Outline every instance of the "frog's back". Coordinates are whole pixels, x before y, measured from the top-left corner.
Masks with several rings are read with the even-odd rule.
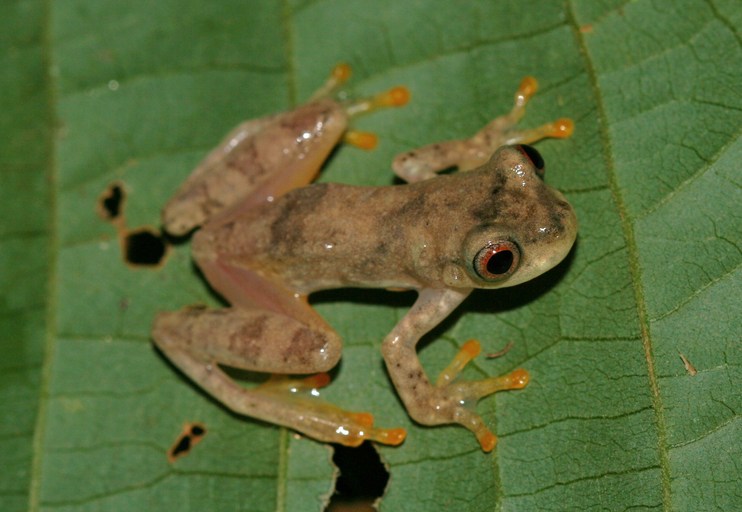
[[[526,188],[518,175],[494,168],[488,164],[477,170],[438,177],[412,184],[380,187],[364,187],[336,184],[316,184],[293,190],[272,202],[259,205],[220,225],[206,228],[194,241],[194,252],[199,260],[217,258],[282,282],[301,293],[340,287],[424,288],[442,282],[444,269],[452,264],[463,267],[469,264],[462,251],[466,237],[472,230],[494,225],[496,231],[509,234],[526,245],[536,243],[528,237],[541,237],[542,227],[561,221],[556,212],[571,211],[569,205],[558,199],[540,179]]]
[[[387,259],[395,257],[393,243],[387,248],[381,247],[378,241],[388,239],[391,235],[388,231],[393,224],[384,222],[382,217],[397,200],[399,187],[363,187],[322,183],[296,189],[270,203],[266,203],[242,213],[238,217],[198,233],[194,240],[194,254],[199,259],[225,259],[240,266],[278,277],[298,290],[329,288],[340,286],[359,286],[368,281],[367,272],[380,272],[389,267]]]

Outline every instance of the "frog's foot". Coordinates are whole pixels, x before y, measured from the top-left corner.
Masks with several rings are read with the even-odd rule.
[[[360,445],[363,441],[368,440],[389,445],[400,445],[407,435],[404,429],[387,429],[375,428],[372,414],[365,412],[350,412],[319,399],[319,389],[328,385],[331,380],[329,374],[323,372],[303,378],[294,378],[283,375],[274,374],[264,383],[253,390],[254,394],[268,398],[283,409],[294,412],[294,418],[290,419],[291,424],[285,425],[321,441],[336,443],[351,447]]]
[[[353,117],[384,108],[397,107],[405,105],[409,101],[410,95],[408,89],[402,86],[398,86],[371,97],[353,101],[346,102],[344,105],[345,110],[349,117]],[[345,134],[343,140],[347,143],[361,149],[368,150],[374,149],[378,143],[378,139],[376,135],[372,133],[349,129]]]
[[[283,377],[273,377],[258,387],[247,389],[236,383],[217,365],[203,362],[184,351],[163,348],[170,360],[209,393],[217,398],[232,411],[286,427],[319,441],[335,443],[355,447],[368,440],[387,445],[400,445],[406,437],[406,431],[401,428],[386,429],[374,427],[374,419],[370,413],[346,411],[319,398],[319,389],[329,383],[329,376],[324,372],[302,379],[295,379]]]
[[[397,86],[373,96],[356,100],[347,100],[343,101],[344,109],[349,117],[355,117],[359,115],[385,108],[405,106],[409,101],[410,97],[410,91],[405,86]],[[349,64],[341,63],[334,67],[330,75],[324,84],[311,96],[310,101],[338,95],[340,87],[347,82],[353,72]]]
[[[253,391],[255,394],[270,400],[276,407],[281,409],[284,418],[274,421],[321,441],[341,444],[346,446],[355,447],[368,440],[388,445],[400,445],[406,437],[406,431],[400,428],[386,429],[374,427],[374,416],[367,412],[354,412],[345,410],[320,399],[318,388],[327,385],[330,379],[326,372],[302,379],[273,378]]]
[[[545,138],[567,138],[573,133],[574,125],[571,119],[562,118],[532,129],[522,130],[514,129],[523,116],[528,102],[538,89],[537,80],[532,77],[525,77],[516,92],[513,107],[509,113],[496,118],[469,139],[444,141],[400,154],[394,160],[392,166],[395,173],[407,182],[414,182],[432,178],[439,172],[452,167],[458,167],[460,171],[472,170],[484,164],[501,145],[529,144]]]
[[[481,418],[473,409],[478,400],[499,391],[521,389],[527,385],[529,380],[529,375],[525,369],[517,369],[506,375],[475,381],[454,382],[456,378],[466,365],[481,352],[481,345],[475,340],[470,340],[465,343],[449,365],[441,372],[436,382],[436,388],[443,396],[446,402],[455,404],[452,416],[453,421],[462,425],[474,433],[483,450],[488,452],[493,449],[497,441],[495,434],[490,431]]]
[[[573,133],[574,125],[571,119],[561,118],[557,120],[529,130],[513,130],[525,113],[525,108],[530,99],[538,91],[538,84],[535,78],[527,76],[522,81],[515,95],[513,108],[508,114],[498,117],[477,133],[474,138],[475,142],[487,145],[492,152],[502,145],[529,144],[545,138],[568,138]]]

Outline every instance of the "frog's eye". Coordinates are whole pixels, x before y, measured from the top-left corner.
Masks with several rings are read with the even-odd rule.
[[[520,251],[518,247],[514,242],[508,240],[504,240],[490,244],[479,250],[473,261],[474,269],[478,276],[487,281],[495,281],[503,279],[511,275],[518,266],[520,257]]]
[[[536,170],[537,175],[543,179],[545,172],[545,163],[543,158],[540,154],[536,149],[529,145],[522,144],[517,146],[519,150],[525,157],[529,159],[534,166]]]

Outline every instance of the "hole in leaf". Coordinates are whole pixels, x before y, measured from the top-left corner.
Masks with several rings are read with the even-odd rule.
[[[174,462],[176,459],[188,454],[193,447],[206,435],[206,429],[204,425],[200,423],[187,423],[183,426],[183,430],[167,453],[167,458],[170,463]]]
[[[107,220],[114,221],[121,215],[122,207],[125,197],[125,192],[121,183],[114,182],[100,195],[98,205],[98,212],[101,217]]]
[[[163,259],[166,253],[168,246],[161,235],[147,228],[131,232],[126,235],[124,242],[124,252],[126,261],[132,265],[141,266],[151,266],[158,265]]]
[[[389,473],[381,461],[379,454],[371,443],[365,442],[358,447],[354,448],[338,445],[333,445],[334,449],[333,461],[338,468],[340,473],[336,482],[336,489],[327,508],[327,512],[339,512],[352,505],[354,511],[374,511],[373,503],[383,495],[389,480]],[[368,508],[362,508],[365,504]]]
[[[98,215],[111,223],[116,230],[125,262],[133,266],[142,267],[153,267],[160,266],[169,252],[170,242],[166,237],[157,230],[147,227],[128,229],[125,212],[126,200],[126,188],[122,182],[112,182],[99,196],[96,208]]]

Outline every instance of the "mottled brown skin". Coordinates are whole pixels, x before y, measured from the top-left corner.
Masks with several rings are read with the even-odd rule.
[[[472,382],[456,381],[459,372],[480,350],[477,342],[468,342],[435,384],[430,382],[414,350],[419,339],[449,315],[474,289],[513,286],[547,271],[564,258],[575,240],[577,225],[574,212],[562,195],[542,182],[543,173],[520,146],[501,147],[490,159],[484,157],[503,141],[529,142],[555,134],[550,125],[522,132],[512,129],[536,83],[532,80],[521,85],[513,112],[492,122],[472,139],[437,144],[398,156],[393,168],[411,184],[385,187],[357,187],[334,184],[307,185],[342,134],[347,117],[341,107],[310,107],[241,125],[204,162],[163,213],[168,230],[179,234],[204,223],[193,239],[193,254],[210,285],[232,305],[222,310],[193,307],[157,315],[152,332],[156,344],[172,362],[210,394],[236,412],[295,429],[316,439],[356,446],[366,439],[393,445],[403,442],[405,430],[376,428],[369,413],[350,413],[301,392],[325,385],[329,378],[322,373],[302,380],[274,378],[253,390],[237,385],[218,365],[284,375],[326,372],[338,363],[343,345],[338,335],[308,304],[306,295],[318,290],[350,286],[417,290],[419,299],[382,342],[382,353],[394,385],[412,418],[425,425],[457,423],[472,431],[486,452],[494,447],[496,438],[468,403],[500,390],[524,388],[529,378],[524,370]],[[503,249],[513,256],[505,269],[484,265],[480,256]],[[436,177],[435,172],[458,163],[468,172]],[[309,111],[315,112],[315,124],[306,116]],[[293,154],[289,161],[278,155]]]
[[[194,256],[200,261],[217,260],[236,266],[260,270],[261,275],[303,295],[323,289],[346,287],[375,287],[417,289],[431,287],[482,288],[507,286],[507,281],[490,284],[479,279],[470,268],[474,254],[466,252],[466,241],[472,232],[484,232],[489,239],[509,238],[528,250],[522,253],[521,268],[543,267],[542,256],[561,253],[564,245],[570,245],[575,235],[573,210],[559,193],[549,187],[532,171],[521,177],[512,170],[517,167],[527,168],[530,164],[526,156],[514,148],[504,148],[478,170],[444,176],[404,186],[362,187],[337,184],[316,184],[294,190],[272,203],[266,203],[218,226],[197,233],[194,239]],[[534,276],[515,274],[512,279],[513,285]]]

